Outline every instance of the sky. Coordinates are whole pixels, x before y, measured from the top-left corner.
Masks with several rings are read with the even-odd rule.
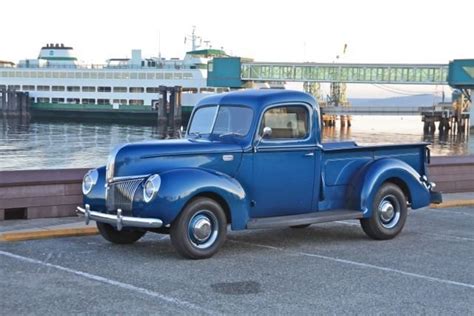
[[[47,43],[63,43],[68,46],[73,46],[79,60],[91,63],[103,63],[106,59],[114,57],[129,57],[131,49],[140,48],[143,56],[157,56],[160,50],[163,57],[183,57],[185,51],[190,50],[189,40],[185,45],[184,38],[196,26],[197,32],[215,48],[224,48],[229,54],[253,58],[258,61],[334,62],[336,55],[341,55],[340,62],[387,63],[448,63],[451,59],[474,58],[474,40],[469,33],[473,25],[474,0],[429,1],[416,0],[354,1],[347,0],[305,1],[301,0],[281,1],[214,1],[208,0],[190,1],[180,0],[166,1],[136,0],[130,1],[78,0],[16,0],[2,2],[0,9],[0,28],[3,32],[0,44],[0,60],[16,61],[28,58],[36,58],[41,47]],[[372,91],[386,92],[376,88],[352,84],[349,88],[350,97],[361,97]],[[426,92],[441,91],[441,87],[421,87],[403,86],[406,91]],[[344,44],[348,44],[346,54],[342,55]]]

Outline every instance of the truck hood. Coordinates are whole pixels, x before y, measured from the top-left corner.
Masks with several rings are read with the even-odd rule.
[[[164,140],[134,143],[121,146],[116,148],[109,158],[107,166],[108,170],[113,169],[113,175],[108,171],[108,178],[112,177],[122,177],[144,175],[159,173],[166,170],[181,168],[202,168],[211,169],[225,173],[230,176],[234,176],[239,166],[243,150],[241,145],[204,139],[178,139],[176,140]]]

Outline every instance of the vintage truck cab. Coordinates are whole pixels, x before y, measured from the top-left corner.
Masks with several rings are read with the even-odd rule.
[[[246,90],[210,96],[200,101],[194,108],[184,139],[149,141],[118,146],[110,155],[106,166],[91,170],[85,176],[83,182],[84,205],[76,210],[88,220],[96,220],[99,231],[106,240],[116,243],[134,243],[147,232],[168,233],[177,252],[188,258],[198,259],[213,256],[225,241],[228,225],[234,230],[283,227],[303,228],[316,223],[339,220],[358,219],[367,235],[375,239],[391,239],[401,232],[407,217],[407,208],[417,209],[441,201],[441,195],[433,190],[434,184],[428,181],[429,148],[428,143],[362,147],[353,142],[322,143],[320,111],[314,97],[302,92],[283,90]]]

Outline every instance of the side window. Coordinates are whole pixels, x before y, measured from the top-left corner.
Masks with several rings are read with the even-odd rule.
[[[309,133],[309,115],[307,107],[296,105],[288,105],[286,106],[276,107],[270,109],[265,112],[262,121],[259,132],[262,136],[264,127],[269,127],[273,130],[271,136],[265,139],[305,139]]]

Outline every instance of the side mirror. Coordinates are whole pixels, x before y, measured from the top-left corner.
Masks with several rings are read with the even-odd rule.
[[[270,137],[272,134],[272,129],[269,127],[264,127],[263,132],[263,134],[261,138],[264,139],[262,138]]]
[[[272,129],[269,127],[264,127],[262,136],[259,137],[254,146],[254,152],[256,152],[258,147],[260,143],[263,139],[272,135]]]

